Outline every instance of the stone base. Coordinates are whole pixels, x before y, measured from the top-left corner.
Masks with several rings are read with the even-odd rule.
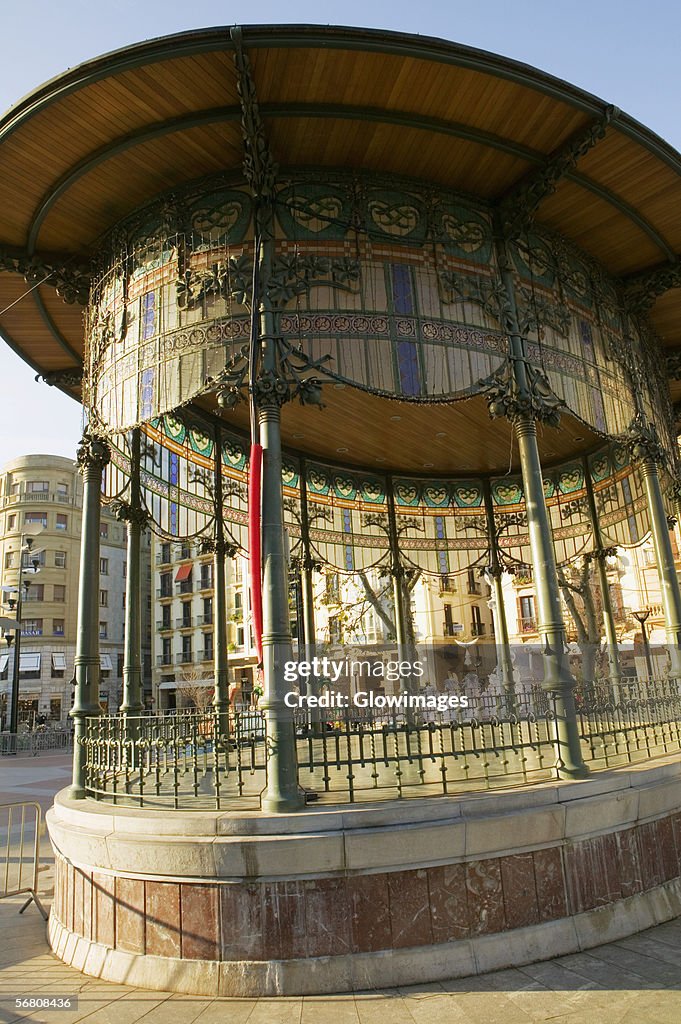
[[[71,800],[60,793],[47,819],[56,858],[55,897],[49,939],[57,956],[88,974],[145,987],[202,994],[239,996],[324,993],[441,980],[549,958],[621,938],[681,914],[681,760],[678,756],[644,767],[613,770],[583,781],[554,783],[503,793],[300,811],[295,815],[153,812]]]
[[[376,989],[447,980],[518,966],[577,952],[617,940],[681,915],[681,880],[673,881],[656,889],[574,917],[502,933],[437,945],[372,953],[294,959],[286,961],[191,961],[115,950],[70,932],[52,916],[48,931],[51,948],[61,960],[85,974],[134,987],[209,996],[238,997],[308,995]]]

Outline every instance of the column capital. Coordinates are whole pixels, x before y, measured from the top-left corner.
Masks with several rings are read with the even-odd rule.
[[[557,428],[560,421],[560,414],[559,410],[564,403],[555,395],[545,374],[539,369],[523,359],[528,387],[520,387],[516,376],[513,358],[509,357],[505,362],[501,370],[480,382],[480,387],[487,400],[490,417],[495,418],[504,416],[514,423],[520,419],[532,419]]]
[[[101,436],[85,431],[80,442],[77,453],[77,462],[80,472],[84,472],[88,468],[93,466],[102,469],[110,462],[111,458],[110,448],[106,440]]]
[[[651,462],[662,465],[667,463],[667,454],[660,440],[656,427],[645,420],[639,412],[632,421],[624,435],[624,442],[631,455],[634,462]]]
[[[219,539],[206,538],[201,540],[200,545],[200,554],[216,554],[222,557],[227,557],[231,558],[235,557],[239,549],[236,544],[227,542]]]
[[[618,547],[612,546],[610,547],[597,547],[588,552],[583,556],[586,562],[597,560],[601,561],[607,558],[616,556]]]
[[[148,513],[142,507],[133,505],[132,503],[121,500],[111,502],[110,509],[118,521],[126,522],[138,526],[143,529],[147,526],[149,519]]]

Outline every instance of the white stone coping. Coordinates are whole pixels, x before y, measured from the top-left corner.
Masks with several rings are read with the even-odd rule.
[[[523,852],[565,844],[663,817],[681,810],[681,754],[646,765],[614,769],[582,781],[559,782],[480,795],[403,800],[354,807],[338,806],[290,815],[221,812],[149,811],[69,799],[63,790],[46,816],[51,839],[59,853],[78,867],[131,876],[185,881],[207,879],[224,882],[311,878],[342,873],[369,873],[412,869]]]
[[[161,991],[172,991],[208,996],[244,997],[305,995],[366,990],[431,982],[464,977],[554,958],[613,942],[681,915],[681,880],[677,879],[612,904],[570,917],[500,933],[430,946],[285,961],[241,961],[229,962],[193,960],[136,954],[110,948],[71,933],[52,915],[48,931],[50,944],[57,957],[83,973],[112,982]]]

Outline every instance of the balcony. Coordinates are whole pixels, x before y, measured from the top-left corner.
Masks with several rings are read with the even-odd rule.
[[[464,628],[462,623],[443,622],[442,633],[444,637],[452,637],[462,633]]]
[[[193,581],[190,579],[183,580],[179,583],[176,583],[176,594],[178,595],[189,594],[193,593],[194,587]]]
[[[486,625],[481,622],[473,622],[471,625],[471,636],[476,637],[480,637],[485,635],[486,631]]]
[[[63,504],[73,504],[73,498],[71,495],[54,492],[45,491],[43,492],[23,492],[19,494],[6,495],[2,500],[3,507],[25,503],[40,502],[38,503],[53,502]]]
[[[160,621],[157,620],[156,625],[156,631],[159,632],[168,631],[172,630],[172,625],[169,619],[168,621]]]
[[[173,662],[171,654],[162,654],[157,656],[156,663],[158,667],[168,666],[172,666]]]
[[[533,633],[537,632],[537,620],[535,616],[530,616],[528,617],[523,617],[519,620],[520,630],[521,633]]]
[[[469,579],[467,585],[467,593],[470,595],[481,595],[481,585],[479,581]]]
[[[196,622],[197,626],[213,626],[213,616],[212,612],[205,614],[196,616]]]
[[[176,654],[176,664],[189,664],[193,663],[194,659],[193,655],[191,651],[184,651]]]
[[[199,652],[199,660],[203,662],[214,661],[214,649],[204,649]]]
[[[441,575],[439,579],[439,596],[456,593],[457,589],[454,579],[452,577],[445,575]]]
[[[170,553],[168,553],[168,557],[164,557],[164,554],[161,552],[156,554],[155,561],[155,565],[164,565],[171,564],[171,560]]]
[[[193,616],[183,616],[176,619],[176,629],[188,629],[193,628]]]
[[[156,588],[156,597],[159,599],[169,599],[173,597],[172,589],[167,587]]]
[[[198,591],[213,590],[213,584],[212,575],[205,576],[207,575],[202,574],[199,580],[198,587]]]

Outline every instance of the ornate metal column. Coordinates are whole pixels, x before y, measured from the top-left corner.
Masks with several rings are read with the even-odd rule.
[[[80,559],[76,652],[74,669],[75,699],[70,714],[74,721],[73,780],[68,792],[70,798],[81,799],[85,797],[84,780],[84,745],[87,718],[101,714],[99,702],[100,668],[98,622],[99,606],[98,602],[99,574],[100,526],[102,472],[110,459],[110,451],[104,440],[85,432],[78,451],[77,461],[84,481]]]
[[[681,680],[681,592],[675,567],[666,512],[659,479],[658,466],[666,461],[666,454],[660,442],[654,426],[646,424],[643,415],[639,413],[628,431],[629,445],[632,457],[638,466],[645,489],[650,516],[653,542],[660,583],[662,600],[665,615],[666,637],[671,663],[672,676]]]
[[[214,639],[213,653],[214,659],[214,690],[213,705],[218,721],[221,741],[225,743],[229,733],[229,693],[227,639],[226,570],[226,558],[236,556],[237,547],[225,541],[223,500],[224,496],[222,473],[222,441],[220,428],[218,424],[215,429],[214,444],[214,539],[204,544],[203,549],[213,553],[213,582],[214,594],[213,605]]]
[[[137,427],[131,432],[130,445],[131,469],[130,475],[129,502],[118,502],[114,508],[117,519],[126,522],[127,544],[126,595],[125,614],[123,681],[123,698],[120,710],[126,715],[135,716],[140,714],[144,707],[142,696],[141,635],[141,536],[147,522],[147,516],[142,507],[140,485],[140,431]]]
[[[518,321],[511,261],[503,236],[496,242],[504,296],[506,327],[510,342],[509,356],[504,373],[490,379],[486,385],[491,416],[505,416],[512,422],[519,449],[538,614],[538,630],[544,642],[544,671],[543,688],[554,695],[557,770],[560,777],[579,778],[589,775],[582,757],[574,698],[574,681],[566,657],[566,635],[563,621],[551,530],[544,494],[542,471],[537,440],[537,420],[555,427],[559,424],[558,401],[543,374],[528,362]]]
[[[501,677],[502,686],[506,700],[506,707],[509,712],[513,710],[515,701],[513,665],[502,586],[503,568],[499,559],[498,537],[494,514],[489,480],[483,480],[483,489],[489,542],[490,562],[487,570],[493,581],[493,590],[495,602],[495,636],[497,652],[497,662]]]
[[[609,676],[616,702],[619,702],[619,688],[622,678],[619,657],[616,631],[609,584],[606,569],[606,558],[616,554],[616,548],[604,548],[588,458],[584,456],[583,463],[587,499],[594,540],[594,547],[591,556],[596,562],[602,601],[604,626],[609,666]]]

